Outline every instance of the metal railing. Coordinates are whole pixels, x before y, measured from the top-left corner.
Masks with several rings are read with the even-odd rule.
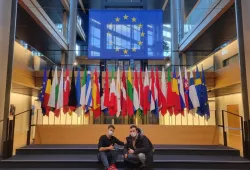
[[[223,138],[224,146],[228,146],[227,135],[228,137],[227,133],[226,128],[229,129],[240,130],[241,132],[242,143],[243,153],[244,158],[246,154],[245,153],[246,150],[244,149],[246,148],[245,145],[244,129],[244,125],[243,116],[241,116],[237,114],[224,110],[222,110],[222,125],[217,125],[217,126],[222,128],[223,130]],[[227,128],[225,125],[225,113],[231,115],[232,115],[236,117],[240,118],[240,123],[241,127],[239,128],[233,128],[228,126]]]

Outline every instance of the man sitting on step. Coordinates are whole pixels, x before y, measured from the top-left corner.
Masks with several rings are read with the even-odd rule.
[[[105,170],[117,170],[116,165],[116,160],[118,155],[118,151],[115,147],[114,145],[116,144],[124,146],[124,142],[122,142],[115,137],[113,136],[115,129],[116,128],[112,125],[109,125],[108,127],[108,131],[106,135],[101,136],[99,140],[98,147],[99,152],[98,155],[99,160],[102,162],[105,168]]]
[[[125,146],[124,149],[124,155],[125,161],[134,164],[136,168],[138,164],[138,169],[146,169],[147,167],[147,158],[152,155],[153,149],[148,138],[145,136],[140,134],[138,130],[137,126],[133,125],[131,126],[130,127],[130,136],[126,138],[127,141]]]

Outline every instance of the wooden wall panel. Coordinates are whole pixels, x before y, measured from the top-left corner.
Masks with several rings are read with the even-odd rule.
[[[175,126],[153,125],[140,125],[144,132],[151,140],[155,144],[167,144],[200,145],[215,145],[219,144],[219,139],[218,130],[216,126]],[[36,128],[35,140],[35,144],[97,144],[99,137],[107,132],[107,125],[66,125],[41,125]],[[119,138],[120,140],[125,141],[125,137],[129,135],[129,125],[115,125],[116,129],[115,132],[115,136]]]

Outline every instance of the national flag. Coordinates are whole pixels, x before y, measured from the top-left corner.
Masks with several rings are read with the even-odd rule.
[[[189,84],[187,70],[185,66],[185,71],[184,84],[184,88],[185,100],[185,104],[188,111],[189,109]]]
[[[182,74],[180,67],[179,68],[179,76],[178,83],[179,81],[178,85],[179,84],[178,88],[179,86],[180,103],[181,105],[181,112],[184,116],[184,108],[186,107],[185,100],[184,83],[183,85],[183,81]]]
[[[48,105],[53,111],[56,107],[57,99],[58,99],[58,95],[59,87],[58,82],[57,67],[55,67],[54,75],[51,88],[50,92],[50,96],[48,104]]]
[[[157,96],[155,96],[156,100],[155,98],[156,102],[158,99],[158,104],[157,107],[158,105],[158,110],[160,110],[162,106],[162,102],[161,97],[162,99],[161,95],[162,97],[162,91],[160,86],[160,82],[158,68],[156,68],[155,84],[156,90],[155,91],[157,92]]]
[[[80,115],[81,117],[82,112],[83,108],[82,110],[81,99],[81,81],[80,74],[80,70],[78,67],[78,71],[76,81],[76,92],[77,102],[77,106],[76,111],[75,111],[79,118]]]
[[[167,90],[166,77],[164,68],[162,67],[161,83],[161,92],[159,98],[161,98],[161,114],[164,116],[167,112]]]
[[[134,88],[133,93],[133,100],[134,110],[136,111],[140,108],[139,97],[139,84],[138,80],[139,81],[136,69],[134,72],[134,85],[133,90]]]
[[[71,87],[69,97],[68,108],[69,106],[69,115],[72,115],[72,111],[75,111],[77,107],[77,101],[76,90],[75,79],[74,70],[75,72],[74,66],[72,72]]]
[[[91,77],[91,72],[89,71],[87,72],[86,87],[86,92],[85,107],[85,113],[88,113],[89,110],[92,106],[92,92]]]
[[[127,94],[126,89],[127,91],[126,80],[125,72],[123,69],[122,78],[121,88],[122,94],[121,102],[122,108],[122,116],[126,116],[127,114]]]
[[[202,66],[202,79],[201,94],[200,99],[201,97],[200,107],[198,107],[197,112],[200,115],[204,115],[206,120],[208,120],[210,117],[210,113],[208,101],[208,97],[206,84],[205,75],[203,68]]]
[[[151,76],[149,89],[150,95],[150,111],[156,115],[158,113],[157,111],[158,103],[156,103],[156,96],[157,94],[155,84],[155,78],[153,68],[151,71]]]
[[[174,70],[172,81],[172,91],[174,95],[173,95],[174,111],[175,115],[179,114],[181,111],[180,96],[179,94],[178,81],[176,76],[175,67]]]
[[[173,99],[175,95],[173,91],[172,90],[171,74],[170,68],[168,68],[168,76],[167,91],[167,109],[171,116],[173,113],[174,101]]]
[[[127,103],[128,111],[128,115],[131,116],[134,114],[133,99],[133,92],[132,77],[132,73],[130,67],[128,71],[127,87]]]
[[[69,71],[70,70],[66,69],[66,77],[64,85],[64,89],[63,100],[64,106],[63,110],[65,114],[68,112],[69,95],[70,93],[70,84]]]
[[[120,70],[118,66],[117,72],[116,87],[116,91],[117,95],[116,93],[117,99],[117,111],[116,116],[119,117],[121,112],[121,85],[120,74]]]
[[[94,118],[98,118],[101,114],[100,105],[101,107],[100,94],[100,86],[98,76],[96,69],[94,73],[93,84],[92,94],[93,100],[93,110]]]
[[[148,114],[147,113],[150,108],[150,98],[151,96],[149,92],[149,78],[147,68],[147,66],[145,70],[145,75],[143,89],[143,96],[144,94],[143,100],[144,100],[143,105],[144,109],[143,107],[144,114]]]
[[[143,94],[144,87],[143,86],[143,82],[142,69],[140,69],[140,73],[139,84],[139,99],[140,107],[139,112],[138,112],[140,116],[142,116],[143,108],[144,108],[143,105],[144,101]]]
[[[117,112],[117,103],[116,88],[114,74],[115,74],[114,67],[112,70],[112,77],[110,87],[109,103],[109,112],[110,116],[114,116]]]
[[[63,95],[64,91],[63,87],[64,85],[64,78],[63,67],[61,70],[61,73],[59,85],[59,90],[57,99],[58,99],[56,104],[55,115],[56,117],[60,117],[59,116],[61,112],[61,108],[63,108],[63,99],[64,95],[63,97],[64,93]]]
[[[87,72],[86,68],[85,66],[84,73],[81,84],[82,84],[81,87],[81,91],[80,104],[82,107],[85,113],[85,105],[86,101],[85,103],[86,97],[86,86]]]
[[[196,90],[193,76],[193,72],[191,70],[190,74],[189,87],[189,109],[191,110],[200,106],[199,100]]]
[[[200,107],[203,107],[202,94],[201,95],[202,91],[202,83],[199,70],[197,66],[196,69],[196,73],[195,86],[196,90],[200,105]],[[201,112],[196,112],[201,116],[205,115]]]
[[[105,115],[108,114],[108,108],[104,106],[104,89],[102,83],[102,71],[100,71],[99,78],[100,89],[101,103],[101,113],[102,111]]]
[[[110,94],[109,84],[108,69],[106,69],[105,79],[104,92],[104,107],[108,108],[109,106],[109,94],[110,96],[109,92]]]
[[[47,70],[45,67],[44,71],[43,80],[41,92],[39,96],[39,100],[41,103],[42,114],[45,115],[46,113],[46,106],[44,106],[44,100],[46,88],[47,80]]]

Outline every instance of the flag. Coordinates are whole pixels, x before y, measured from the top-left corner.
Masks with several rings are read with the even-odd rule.
[[[193,76],[193,72],[191,70],[190,74],[189,87],[189,109],[191,110],[200,106],[199,100],[196,90]]]
[[[116,91],[117,95],[116,93],[117,99],[117,112],[116,116],[119,117],[120,116],[121,108],[121,85],[120,74],[120,70],[118,66],[117,72],[116,87]]]
[[[179,88],[180,100],[181,108],[181,112],[184,116],[184,108],[186,107],[185,100],[184,83],[183,85],[183,81],[182,74],[180,67],[179,65],[179,80],[178,78],[179,84]]]
[[[139,97],[139,84],[138,80],[139,81],[136,69],[134,72],[134,85],[133,90],[134,88],[133,93],[133,103],[135,111],[136,111],[140,108]]]
[[[64,93],[63,95],[64,90],[63,88],[64,84],[64,80],[63,67],[61,70],[61,73],[59,85],[59,90],[57,99],[58,99],[56,104],[55,115],[57,117],[59,117],[61,110],[62,107],[63,109],[63,97]]]
[[[80,74],[80,70],[78,67],[78,71],[76,81],[76,92],[77,102],[77,106],[76,111],[75,111],[79,118],[80,115],[81,117],[82,112],[83,108],[82,110],[81,99],[81,81]]]
[[[198,107],[197,112],[200,115],[204,115],[206,120],[208,120],[210,117],[210,113],[208,101],[207,86],[206,88],[205,74],[202,66],[202,80],[201,91],[200,95],[201,93],[200,100],[201,98],[200,103],[200,107]]]
[[[167,109],[171,116],[173,114],[174,100],[173,100],[175,95],[173,91],[172,92],[172,88],[171,75],[170,68],[168,68],[168,76],[167,91]]]
[[[68,110],[69,97],[70,91],[70,84],[69,71],[70,70],[66,69],[66,79],[64,85],[64,91],[63,98],[64,106],[63,110],[65,114],[66,112],[67,114]]]
[[[85,66],[84,74],[82,80],[82,81],[81,85],[82,83],[81,90],[80,105],[81,105],[85,113],[85,107],[86,93],[86,85],[87,73],[86,68]]]
[[[72,72],[71,87],[69,97],[68,108],[69,106],[69,114],[72,115],[72,111],[75,111],[77,106],[77,101],[76,90],[75,79],[74,70],[74,66]]]
[[[46,87],[47,81],[47,70],[45,67],[44,71],[43,80],[41,92],[39,96],[39,100],[41,103],[42,114],[45,115],[46,113],[46,106],[44,106],[44,99]]]
[[[100,89],[101,103],[101,110],[106,116],[108,113],[108,108],[109,107],[105,106],[104,105],[105,92],[104,92],[106,89],[106,75],[107,77],[107,81],[108,79],[108,73],[106,69],[106,72],[105,80],[104,89],[102,86],[102,73],[101,71],[99,77]],[[107,95],[108,101],[109,103],[109,94]],[[108,90],[109,92],[109,89]]]
[[[139,112],[140,116],[142,116],[143,106],[144,101],[143,94],[144,87],[143,86],[143,80],[142,73],[142,69],[140,69],[140,73],[139,84],[139,98],[140,108],[138,114]]]
[[[162,91],[160,87],[160,82],[158,68],[156,68],[156,73],[155,84],[157,95],[155,100],[159,101],[158,102],[158,106],[157,104],[159,111],[161,109],[162,105],[161,94],[162,96]]]
[[[51,88],[50,92],[50,96],[49,100],[48,105],[51,109],[55,109],[56,107],[57,100],[58,96],[59,87],[58,82],[57,67],[55,67],[54,75]]]
[[[126,79],[125,72],[123,69],[122,78],[121,88],[122,94],[121,102],[122,108],[122,116],[126,116],[127,114],[127,96],[126,89],[127,91],[126,83]]]
[[[172,81],[172,91],[174,95],[173,95],[174,111],[175,115],[179,114],[181,111],[180,96],[179,94],[178,81],[176,76],[175,67],[174,70]]]
[[[128,115],[131,116],[134,114],[133,99],[133,92],[132,77],[132,73],[130,67],[129,68],[128,72],[127,87],[127,103]]]
[[[87,72],[86,87],[86,94],[85,105],[86,105],[85,109],[85,113],[87,113],[92,106],[92,92],[91,77],[91,72],[89,71]]]
[[[151,69],[151,73],[150,84],[149,88],[150,98],[150,111],[154,113],[156,108],[155,103],[155,79],[153,69]]]
[[[94,73],[93,84],[92,94],[93,100],[93,110],[94,118],[98,118],[101,114],[100,105],[101,105],[100,96],[100,87],[98,75],[96,69]]]
[[[188,76],[186,66],[185,68],[185,72],[184,83],[184,87],[185,101],[186,107],[188,111],[189,109],[189,87]]]
[[[143,107],[144,114],[148,114],[147,113],[150,108],[150,96],[151,98],[149,91],[149,79],[148,75],[147,66],[145,70],[145,75],[143,89],[143,93],[144,97],[143,100],[144,100],[143,105],[144,109]]]
[[[110,94],[109,84],[108,69],[106,69],[105,79],[105,83],[104,88],[105,86],[104,91],[104,107],[108,108],[109,104],[109,94],[110,96],[109,92]]]
[[[200,105],[200,107],[204,107],[201,105],[203,105],[202,96],[201,91],[202,93],[202,83],[199,70],[197,66],[196,68],[196,76],[195,83],[195,87],[199,101]],[[201,116],[203,116],[203,113],[201,112],[196,112]]]
[[[159,98],[161,98],[161,114],[164,116],[167,112],[167,87],[166,80],[165,71],[163,67],[162,68],[161,83],[161,90]]]
[[[117,112],[117,103],[116,88],[114,74],[115,74],[114,67],[112,70],[112,77],[110,87],[109,103],[109,112],[110,116],[114,116]]]

